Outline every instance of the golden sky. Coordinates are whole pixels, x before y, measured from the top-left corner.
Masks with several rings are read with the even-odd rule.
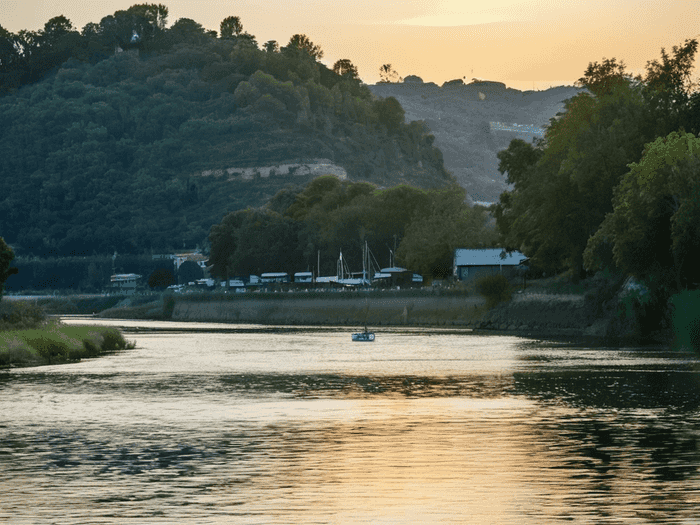
[[[231,15],[240,16],[245,30],[254,35],[261,44],[268,40],[277,40],[283,46],[295,32],[305,34],[325,51],[323,62],[330,66],[339,58],[348,58],[356,65],[363,80],[370,84],[378,81],[380,65],[389,63],[403,76],[413,74],[438,84],[456,78],[497,80],[519,89],[546,88],[551,85],[570,84],[582,75],[589,62],[615,57],[624,60],[631,72],[642,71],[647,61],[658,58],[662,47],[668,50],[688,39],[700,36],[700,0],[318,0],[237,0],[233,3],[211,0],[156,0],[148,3],[164,3],[169,9],[169,25],[181,17],[194,19],[208,29],[218,30],[221,19]],[[99,22],[102,17],[141,2],[132,0],[0,0],[0,23],[6,30],[39,29],[53,16],[64,15],[80,30],[87,22]]]

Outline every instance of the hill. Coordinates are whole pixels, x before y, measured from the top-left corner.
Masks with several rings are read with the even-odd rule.
[[[95,254],[161,252],[205,243],[211,226],[231,211],[265,203],[284,186],[305,184],[318,175],[326,173],[386,186],[405,183],[424,188],[439,187],[452,182],[428,127],[419,122],[405,123],[403,110],[395,100],[374,97],[355,75],[333,72],[297,44],[259,49],[250,36],[224,39],[202,32],[175,32],[166,29],[159,43],[81,60],[72,56],[41,79],[9,91],[0,98],[0,233],[19,256],[70,256]]]
[[[513,137],[529,141],[542,136],[543,128],[556,114],[564,109],[563,101],[577,94],[581,90],[574,87],[561,86],[542,91],[521,91],[507,87],[501,82],[478,81],[466,85],[460,80],[447,82],[441,86],[431,83],[424,83],[419,77],[411,76],[402,83],[382,83],[370,86],[371,93],[381,97],[395,97],[406,112],[406,120],[424,120],[435,137],[435,144],[443,153],[446,167],[467,191],[473,202],[497,202],[500,193],[506,189],[505,177],[498,172],[498,161],[496,155],[500,150],[507,148]]]

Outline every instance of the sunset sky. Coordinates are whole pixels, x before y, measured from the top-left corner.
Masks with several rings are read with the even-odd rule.
[[[230,15],[239,16],[246,31],[256,36],[259,44],[275,39],[283,46],[294,33],[304,33],[324,50],[323,62],[330,66],[339,58],[349,58],[357,67],[364,82],[376,83],[380,66],[389,62],[401,76],[413,74],[438,84],[457,78],[476,78],[500,81],[519,89],[543,89],[552,85],[571,84],[582,75],[589,62],[615,57],[624,60],[631,72],[641,72],[648,60],[657,59],[663,46],[668,50],[688,39],[700,36],[700,0],[344,0],[237,0],[231,3],[208,0],[162,0],[148,3],[164,3],[169,9],[169,26],[180,18],[191,18],[209,29],[218,30],[221,20]],[[102,17],[141,2],[132,0],[0,0],[0,25],[13,33],[22,29],[40,29],[47,20],[62,13],[80,30],[87,22],[99,22]]]

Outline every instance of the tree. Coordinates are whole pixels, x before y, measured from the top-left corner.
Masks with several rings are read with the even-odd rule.
[[[615,58],[609,59],[604,58],[602,63],[595,62],[589,64],[583,76],[577,80],[576,84],[587,89],[593,94],[597,96],[601,96],[609,94],[617,88],[628,84],[632,78],[626,71],[624,61],[618,63]]]
[[[696,175],[700,169],[700,139],[689,133],[673,132],[665,137],[660,137],[646,146],[641,161],[630,164],[630,169],[615,191],[613,212],[609,214],[586,248],[585,259],[587,264],[596,269],[600,268],[605,245],[610,245],[617,266],[627,273],[656,287],[664,288],[669,294],[685,287],[693,287],[700,283],[700,274],[694,254],[700,244],[700,178]]]
[[[301,51],[305,53],[314,60],[317,61],[323,57],[323,52],[319,46],[315,44],[304,34],[294,34],[291,38],[285,49],[289,51]]]
[[[385,64],[380,67],[380,83],[395,83],[403,81],[400,76],[393,68],[391,64]]]
[[[532,259],[533,265],[549,272],[572,270],[574,278],[585,276],[583,253],[590,237],[598,231],[606,216],[613,208],[613,191],[628,170],[628,165],[640,159],[646,143],[658,136],[667,134],[677,119],[672,112],[659,111],[658,102],[666,96],[662,92],[651,90],[645,81],[633,78],[624,71],[624,65],[612,59],[599,64],[591,63],[579,83],[588,88],[591,93],[583,92],[565,102],[565,112],[550,122],[544,140],[532,146],[513,141],[507,150],[499,154],[499,169],[507,174],[514,188],[502,194],[494,212],[499,230],[507,247],[520,250]]]
[[[396,133],[404,122],[405,112],[396,98],[390,96],[385,99],[382,99],[375,102],[375,107],[380,123],[384,125],[390,133]]]
[[[357,80],[359,77],[357,67],[348,59],[341,59],[336,61],[332,68],[333,72],[340,76],[350,78],[348,79]]]
[[[174,275],[172,270],[165,268],[158,268],[152,272],[147,281],[150,288],[164,289],[176,283]]]
[[[220,24],[220,37],[223,39],[228,39],[232,38],[237,37],[243,33],[243,27],[239,16],[229,16],[223,20]]]
[[[204,274],[203,270],[196,262],[192,261],[184,261],[179,267],[177,272],[177,276],[178,284],[186,284],[197,280],[203,278]]]
[[[280,51],[280,48],[278,42],[274,40],[269,40],[263,44],[263,48],[265,52],[272,53],[276,53]]]
[[[204,41],[207,37],[206,30],[202,25],[191,19],[187,18],[180,18],[172,26],[169,31],[171,35],[174,35],[177,42],[185,42],[196,43]]]
[[[14,258],[14,252],[5,242],[3,237],[0,237],[0,300],[2,297],[4,289],[4,284],[8,277],[18,273],[18,268],[9,266]]]

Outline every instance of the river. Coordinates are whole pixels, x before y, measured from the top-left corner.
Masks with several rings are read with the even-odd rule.
[[[68,319],[64,322],[122,326],[137,348],[73,364],[0,371],[0,522],[68,524],[120,523],[355,524],[451,523],[498,524],[598,523],[700,524],[700,360],[693,354],[658,348],[595,348],[501,335],[475,335],[465,330],[381,329],[374,343],[352,343],[348,328],[324,327],[303,328],[166,322]]]

